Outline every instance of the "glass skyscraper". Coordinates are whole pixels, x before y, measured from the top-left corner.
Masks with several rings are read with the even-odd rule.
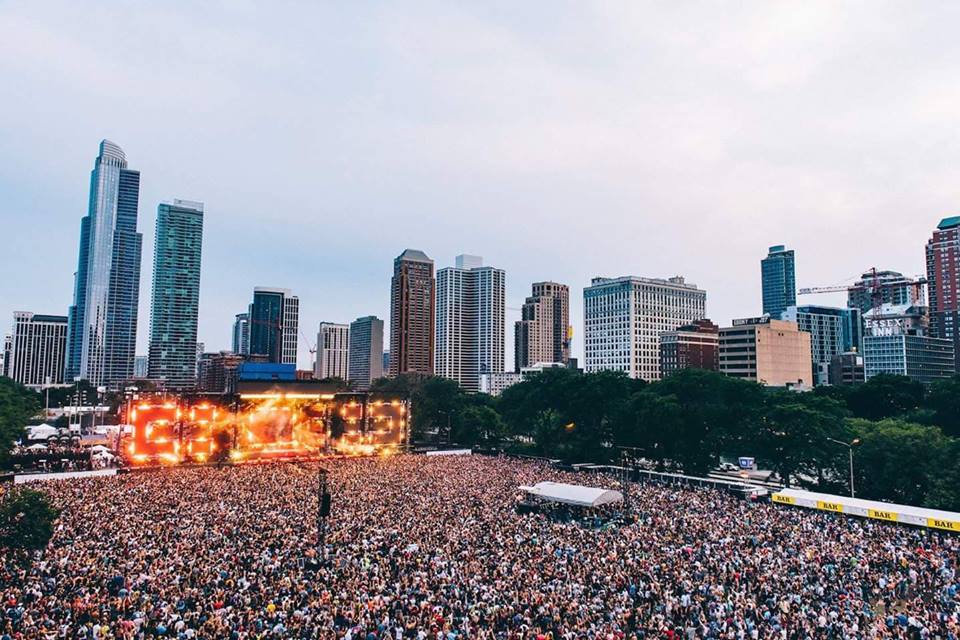
[[[110,140],[102,140],[92,173],[88,213],[81,221],[79,256],[74,286],[74,301],[69,311],[66,377],[68,382],[78,377],[97,385],[115,385],[133,377],[138,307],[142,236],[137,230],[140,175],[138,171],[128,169],[124,151]]]
[[[761,261],[762,289],[762,311],[775,319],[779,319],[782,312],[787,308],[796,304],[795,260],[793,250],[786,250],[784,245],[776,245],[769,248],[768,256]]]
[[[200,284],[203,219],[203,203],[175,200],[171,203],[160,203],[157,212],[148,363],[148,378],[164,380],[164,387],[171,389],[190,389],[196,386],[198,309]]]

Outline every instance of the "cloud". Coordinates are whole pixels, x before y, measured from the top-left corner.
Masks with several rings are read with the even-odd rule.
[[[13,241],[0,256],[3,273],[28,272],[32,278],[4,280],[0,317],[20,308],[56,312],[69,305],[79,219],[85,212],[89,173],[100,137],[115,139],[142,173],[141,228],[146,236],[141,304],[141,350],[145,350],[154,210],[159,201],[181,196],[207,203],[200,335],[209,348],[228,347],[229,323],[260,283],[288,286],[301,296],[304,332],[310,336],[319,320],[346,321],[371,312],[387,318],[391,259],[408,246],[421,248],[445,267],[460,252],[476,253],[508,271],[508,306],[518,306],[534,280],[551,278],[571,285],[577,337],[581,335],[579,291],[595,275],[685,276],[708,290],[708,313],[721,323],[760,311],[759,261],[771,243],[796,248],[801,286],[839,283],[873,265],[915,273],[923,271],[923,244],[938,219],[953,212],[960,182],[955,114],[958,44],[952,32],[960,7],[893,3],[543,3],[346,3],[49,3],[6,4],[0,16],[0,76],[9,98],[0,104],[0,221]]]

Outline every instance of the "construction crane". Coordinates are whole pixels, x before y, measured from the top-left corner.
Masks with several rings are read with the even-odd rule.
[[[910,279],[905,276],[901,282],[883,282],[876,267],[872,267],[863,273],[861,282],[849,285],[839,285],[819,287],[808,287],[798,289],[798,295],[810,295],[828,293],[869,291],[871,296],[871,307],[876,308],[882,305],[884,289],[906,285],[913,289],[914,299],[922,299],[922,288],[927,282],[927,277],[919,276]]]

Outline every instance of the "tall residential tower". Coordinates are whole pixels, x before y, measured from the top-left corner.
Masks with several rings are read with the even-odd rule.
[[[456,257],[456,266],[444,268],[437,273],[435,374],[455,380],[468,392],[479,392],[481,374],[503,373],[504,364],[505,271],[482,265],[482,257],[463,255]]]
[[[926,246],[927,282],[929,297],[930,335],[935,338],[946,339],[953,341],[955,358],[960,362],[960,293],[960,215],[942,219]],[[956,365],[954,370],[960,370]]]
[[[69,308],[66,377],[69,382],[78,377],[97,385],[117,385],[133,376],[139,295],[142,236],[137,230],[140,173],[129,169],[123,150],[113,142],[102,140],[91,177],[88,213],[81,221],[78,267],[75,276],[73,305]]]
[[[762,312],[769,315],[773,318],[778,318],[785,309],[796,304],[795,262],[794,250],[786,250],[784,245],[770,246],[766,259],[761,260],[762,292]]]
[[[157,212],[148,359],[148,378],[162,381],[167,389],[190,389],[196,386],[198,351],[197,335],[203,223],[203,203],[176,199],[171,203],[160,203]]]

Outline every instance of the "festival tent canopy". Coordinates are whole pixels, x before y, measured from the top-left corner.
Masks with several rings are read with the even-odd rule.
[[[37,451],[42,450],[46,450],[47,448],[45,445],[37,443],[26,448],[29,450]]]
[[[91,453],[92,452],[109,452],[109,450],[106,446],[98,444],[90,448]]]
[[[533,496],[545,501],[584,507],[596,507],[607,504],[622,502],[624,497],[621,492],[617,491],[585,486],[545,481],[532,486],[521,486],[520,489],[529,495]]]
[[[43,424],[33,427],[28,427],[28,439],[33,440],[48,439],[58,433],[58,429],[48,424]]]

